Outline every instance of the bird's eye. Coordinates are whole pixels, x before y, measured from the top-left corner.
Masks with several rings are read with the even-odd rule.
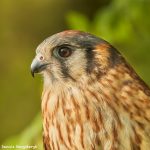
[[[64,58],[69,57],[72,53],[72,49],[71,49],[68,47],[61,47],[57,50],[59,51],[57,52],[59,56]]]

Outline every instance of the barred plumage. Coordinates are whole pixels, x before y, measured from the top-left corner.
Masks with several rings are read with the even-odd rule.
[[[42,72],[44,79],[44,88],[42,96],[43,131],[43,135],[45,150],[141,150],[149,150],[150,146],[150,89],[140,78],[121,55],[118,51],[105,41],[87,33],[76,31],[63,31],[65,32],[58,33],[47,39],[37,48],[37,56],[31,66],[33,72]],[[38,59],[42,55],[42,60]]]

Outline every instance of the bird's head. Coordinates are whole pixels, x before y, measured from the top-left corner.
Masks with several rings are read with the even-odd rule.
[[[64,31],[51,36],[45,40],[37,47],[36,51],[36,55],[31,65],[31,70],[33,77],[35,73],[41,73],[44,75],[44,79],[52,82],[57,81],[63,81],[65,82],[69,81],[73,82],[78,81],[83,77],[100,77],[107,71],[109,67],[113,66],[117,61],[118,56],[117,58],[118,53],[110,44],[103,40],[91,34],[79,31],[70,30],[68,31]]]

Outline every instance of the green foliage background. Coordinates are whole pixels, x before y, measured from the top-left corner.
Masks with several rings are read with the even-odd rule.
[[[0,121],[1,119],[0,128],[0,140],[3,145],[37,145],[40,150],[42,149],[42,125],[40,109],[40,96],[42,89],[42,79],[38,76],[34,81],[30,75],[30,64],[34,55],[34,50],[41,41],[52,34],[65,29],[76,29],[90,32],[108,41],[123,53],[123,54],[132,65],[138,73],[145,81],[146,83],[150,85],[150,19],[150,0],[107,0],[105,4],[100,1],[93,1],[93,6],[90,3],[82,2],[80,6],[80,2],[76,3],[75,7],[74,4],[66,0],[58,1],[50,1],[46,0],[32,1],[26,0],[16,1],[2,0],[0,3],[0,13],[1,17],[0,28],[0,64],[1,68],[0,77]],[[97,9],[88,9],[92,7]],[[84,11],[81,11],[82,6]],[[79,5],[80,9],[78,9]]]

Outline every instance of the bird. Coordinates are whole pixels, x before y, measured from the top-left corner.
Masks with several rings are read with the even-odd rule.
[[[36,50],[36,55],[31,64],[31,72],[33,77],[37,73],[43,75],[43,88],[41,105],[43,122],[43,143],[45,150],[150,150],[150,88],[135,71],[120,52],[108,42],[90,33],[76,30],[66,30],[50,36],[39,45]]]

